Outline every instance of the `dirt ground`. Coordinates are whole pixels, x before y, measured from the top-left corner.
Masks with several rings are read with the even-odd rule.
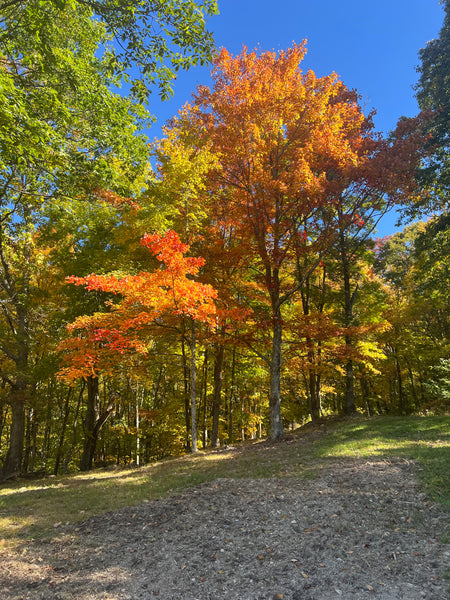
[[[406,461],[337,460],[321,470],[315,479],[288,478],[259,480],[241,479],[220,479],[165,498],[90,519],[80,524],[59,527],[52,541],[31,543],[22,553],[0,555],[0,600],[32,599],[69,600],[131,600],[144,599],[175,600],[372,600],[443,600],[449,597],[450,581],[443,577],[450,564],[450,545],[441,542],[449,536],[450,513],[431,501],[418,487],[415,465]]]

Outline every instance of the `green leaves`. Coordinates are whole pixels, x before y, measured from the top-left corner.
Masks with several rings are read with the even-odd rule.
[[[433,110],[433,117],[426,128],[430,137],[429,142],[433,150],[433,156],[424,166],[419,175],[421,182],[431,187],[432,195],[427,203],[448,210],[448,191],[450,187],[450,170],[449,157],[450,135],[450,4],[448,0],[443,2],[445,13],[443,25],[438,38],[430,41],[419,53],[421,63],[417,69],[420,74],[420,78],[417,86],[417,99],[422,110]]]
[[[57,8],[52,2],[30,1],[23,7],[6,10],[0,25],[0,80],[3,85],[0,97],[0,149],[2,158],[0,178],[4,181],[2,202],[10,202],[13,187],[26,191],[33,179],[44,196],[88,194],[97,187],[114,185],[115,175],[111,167],[112,161],[130,165],[128,184],[124,179],[125,170],[121,171],[120,193],[129,193],[133,180],[144,167],[147,157],[146,138],[138,133],[146,124],[149,114],[139,103],[111,92],[107,62],[97,56],[107,41],[104,26],[92,19],[92,10],[75,2],[65,3]],[[7,38],[5,31],[16,33]],[[13,182],[22,179],[21,187]]]
[[[179,68],[187,69],[198,63],[203,64],[210,61],[215,50],[212,34],[206,29],[206,18],[218,13],[217,0],[162,0],[146,1],[87,0],[85,5],[91,7],[95,15],[103,24],[108,35],[114,43],[109,46],[109,75],[121,77],[131,76],[133,96],[140,102],[146,103],[153,86],[158,85],[161,98],[165,99],[172,95],[172,82]]]

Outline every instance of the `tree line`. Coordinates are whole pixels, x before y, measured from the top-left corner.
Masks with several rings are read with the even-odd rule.
[[[0,458],[5,479],[22,472],[88,470],[95,465],[141,463],[190,450],[262,436],[280,439],[287,429],[328,414],[405,414],[449,411],[449,365],[448,68],[449,2],[440,36],[421,50],[417,96],[421,111],[416,118],[400,118],[396,130],[383,137],[374,130],[372,115],[363,113],[358,95],[334,75],[319,77],[300,68],[306,49],[304,42],[281,52],[216,52],[205,20],[218,11],[214,0],[157,2],[10,1],[1,3],[0,32],[0,380]],[[149,145],[143,133],[150,120],[148,105],[152,88],[167,98],[177,70],[212,61],[212,86],[198,86],[190,102],[165,126],[161,140]],[[405,225],[403,231],[384,239],[375,238],[377,222],[394,207],[401,207]]]

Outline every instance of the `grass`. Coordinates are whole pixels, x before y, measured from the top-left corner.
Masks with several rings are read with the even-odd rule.
[[[397,457],[416,460],[419,464],[419,477],[428,493],[437,501],[450,507],[450,417],[401,417],[391,418],[381,417],[344,423],[332,432],[322,441],[316,452],[316,456],[353,456],[365,458],[372,457],[384,458]]]
[[[0,548],[12,548],[29,538],[52,537],[60,525],[84,520],[90,516],[140,503],[217,478],[254,478],[299,476],[307,478],[315,477],[322,466],[333,457],[367,457],[388,458],[394,456],[417,460],[420,466],[420,476],[426,490],[438,501],[450,507],[450,417],[405,417],[399,418],[359,418],[346,421],[331,421],[315,428],[308,426],[296,431],[283,443],[271,444],[266,442],[244,444],[230,450],[210,451],[154,463],[140,469],[106,470],[69,476],[49,477],[38,480],[9,483],[0,488],[0,530],[3,535]]]

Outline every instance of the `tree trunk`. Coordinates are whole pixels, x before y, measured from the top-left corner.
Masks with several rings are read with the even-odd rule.
[[[223,379],[224,346],[220,345],[216,348],[214,368],[214,390],[213,394],[212,417],[211,448],[217,447],[219,430],[220,407],[221,403],[221,394]]]
[[[80,471],[87,471],[91,470],[97,439],[95,439],[95,426],[97,415],[99,398],[98,395],[98,378],[90,376],[87,380],[87,404],[84,422],[84,444],[82,457],[80,463]]]
[[[7,416],[9,411],[6,402],[2,401],[0,401],[0,440],[3,439],[3,432],[6,426],[7,420]]]
[[[320,378],[319,374],[315,372],[316,365],[314,348],[312,347],[313,343],[308,337],[307,341],[307,345],[310,349],[308,351],[308,365],[309,372],[308,385],[309,389],[308,398],[309,410],[311,418],[313,424],[317,423],[320,417]]]
[[[189,399],[189,369],[187,361],[186,353],[185,340],[185,324],[183,320],[183,328],[181,341],[182,349],[183,372],[184,394],[185,416],[185,428],[186,450],[189,452],[191,448],[190,436],[191,432],[190,397]]]
[[[31,406],[26,412],[26,421],[25,444],[25,451],[22,463],[22,469],[23,473],[32,472],[34,468],[34,461],[30,460],[32,453],[32,438],[33,422],[36,420],[33,418],[34,414],[34,410]]]
[[[72,427],[72,444],[70,448],[66,454],[63,465],[63,473],[67,474],[69,470],[69,464],[74,450],[76,446],[77,440],[77,425],[79,412],[83,396],[84,390],[87,383],[83,379],[81,388],[79,393],[77,405],[75,411]]]
[[[144,386],[142,389],[141,400],[139,394],[140,393],[139,384],[136,385],[135,402],[135,415],[136,437],[136,464],[139,468],[140,464],[140,441],[141,443],[140,434],[140,406],[144,396]]]
[[[313,425],[320,419],[320,393],[321,379],[318,371],[320,366],[321,354],[320,340],[317,344],[317,354],[314,347],[314,340],[310,337],[306,337],[307,357],[307,363],[308,375],[306,383],[308,408]],[[301,291],[303,313],[307,318],[310,314],[311,295],[310,292],[310,277],[307,277],[304,282]],[[323,292],[325,284],[325,270],[324,270],[321,283],[322,287],[322,298],[317,308],[318,312],[322,314],[325,302]]]
[[[50,453],[51,436],[52,426],[52,403],[48,401],[47,406],[45,422],[44,437],[40,454],[41,459],[42,463],[42,466],[45,470],[47,463],[47,459]]]
[[[345,238],[344,230],[340,230],[339,247],[343,272],[344,290],[344,318],[345,326],[347,329],[353,324],[353,309],[358,288],[357,284],[352,294],[351,287],[350,262],[348,257],[347,242]],[[352,355],[352,349],[353,341],[348,332],[345,337],[347,360],[345,367],[345,391],[344,414],[351,415],[356,412],[354,388],[354,373]]]
[[[191,431],[192,433],[191,450],[194,453],[198,451],[197,444],[197,426],[196,403],[196,345],[195,326],[195,322],[192,318],[191,323],[191,392],[190,396],[191,400]]]
[[[203,401],[202,404],[203,415],[202,438],[202,446],[204,450],[207,445],[208,439],[207,416],[207,400],[208,378],[208,352],[205,348],[204,355],[203,375],[202,386]]]
[[[12,418],[10,434],[10,443],[3,467],[2,474],[4,479],[18,475],[21,473],[22,460],[23,456],[23,447],[25,431],[25,407],[24,388],[11,390],[10,402]]]
[[[229,400],[228,427],[228,443],[231,444],[233,443],[233,409],[235,393],[235,385],[236,363],[236,349],[237,348],[233,347],[232,359],[231,372],[231,378]]]
[[[277,307],[273,320],[273,330],[272,351],[270,365],[270,396],[269,400],[270,414],[270,439],[277,440],[282,438],[284,434],[281,416],[281,368],[282,346],[282,323],[280,310]]]
[[[80,471],[91,471],[99,434],[101,429],[113,410],[114,406],[112,400],[109,401],[106,408],[99,414],[99,394],[98,390],[99,386],[98,378],[90,376],[87,380],[87,387],[88,393],[87,408],[85,418],[85,437],[82,457],[80,463]]]

